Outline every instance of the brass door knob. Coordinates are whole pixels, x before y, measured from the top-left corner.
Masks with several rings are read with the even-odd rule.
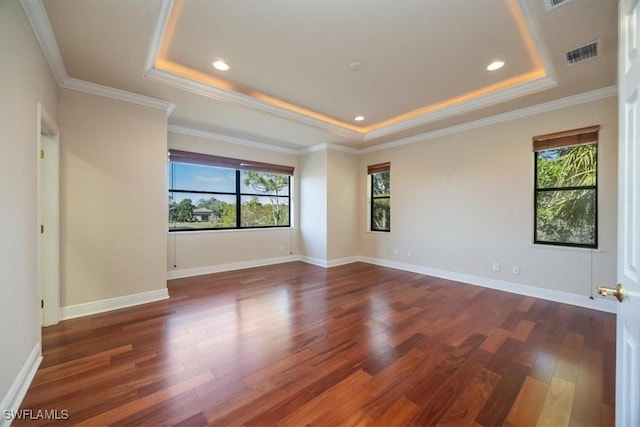
[[[621,284],[618,284],[615,288],[605,287],[601,286],[597,287],[597,292],[601,295],[606,297],[611,295],[616,297],[616,299],[620,302],[622,302],[624,298],[624,290]]]

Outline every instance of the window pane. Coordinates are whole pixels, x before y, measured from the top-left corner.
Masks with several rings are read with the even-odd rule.
[[[241,171],[241,193],[260,194],[280,196],[288,196],[289,192],[289,176],[287,175],[267,173],[248,171]]]
[[[192,193],[183,193],[169,192],[169,230],[185,230],[209,228],[228,228],[236,227],[236,207],[235,196],[231,195],[211,195]]]
[[[585,190],[570,190],[537,192],[536,241],[590,245],[595,245],[596,234],[595,201],[596,192],[595,188]]]
[[[169,189],[178,190],[200,191],[223,192],[235,193],[235,180],[235,170],[230,169],[207,166],[177,163],[169,163]]]
[[[380,173],[375,173],[371,175],[373,196],[390,196],[390,172],[382,172]]]
[[[536,154],[537,158],[537,188],[553,188],[596,185],[596,144],[588,144],[541,151]]]
[[[381,199],[373,199],[372,206],[372,227],[371,227],[373,231],[390,231],[390,198],[383,198]]]
[[[289,197],[263,196],[241,196],[241,227],[248,227],[271,226],[289,226]]]

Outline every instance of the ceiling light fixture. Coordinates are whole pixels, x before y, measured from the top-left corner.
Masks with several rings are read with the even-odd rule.
[[[355,61],[350,64],[350,68],[355,71],[358,71],[362,69],[363,67],[363,63],[360,61]]]
[[[486,68],[489,71],[493,71],[497,70],[501,68],[506,64],[502,61],[497,60],[488,65]]]
[[[353,119],[356,121],[362,121],[364,120],[364,116],[357,116]]]
[[[212,65],[218,70],[222,71],[226,71],[230,69],[230,67],[225,61],[221,60],[215,60],[217,61],[213,61]]]

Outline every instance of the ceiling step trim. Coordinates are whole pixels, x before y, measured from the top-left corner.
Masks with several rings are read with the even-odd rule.
[[[292,121],[312,126],[335,135],[348,138],[355,142],[367,141],[398,132],[409,130],[419,126],[449,117],[492,105],[553,87],[557,85],[553,63],[547,50],[539,29],[525,0],[517,0],[517,5],[527,25],[546,74],[533,81],[483,96],[457,105],[409,119],[364,133],[356,131],[340,125],[271,104],[237,92],[221,88],[156,67],[156,62],[164,39],[174,0],[161,0],[162,2],[146,61],[146,77],[210,98],[250,108]]]
[[[169,125],[168,130],[169,132],[198,137],[214,141],[239,145],[296,155],[302,155],[314,152],[331,149],[357,155],[361,155],[426,141],[454,134],[497,124],[534,115],[617,96],[618,92],[617,86],[610,86],[576,95],[575,95],[490,117],[397,140],[367,148],[357,149],[328,143],[320,144],[298,150],[285,148],[268,144],[224,135],[181,126]]]
[[[618,92],[617,86],[609,86],[603,88],[583,93],[520,109],[478,120],[409,137],[359,150],[359,154],[363,154],[390,149],[442,137],[466,131],[489,126],[509,121],[586,103],[617,96]]]
[[[182,89],[217,100],[247,107],[286,119],[315,127],[332,134],[361,141],[363,138],[362,134],[333,124],[263,102],[246,95],[226,90],[153,67],[145,75],[145,77]]]
[[[468,112],[487,107],[514,99],[543,90],[557,86],[557,81],[549,77],[545,77],[538,80],[520,85],[516,87],[507,89],[468,101],[462,104],[442,109],[430,114],[407,120],[403,122],[366,133],[364,140],[367,141],[395,133],[408,130],[426,124]]]
[[[174,2],[174,0],[161,0],[159,12],[150,46],[145,63],[145,74],[155,68],[156,58],[158,57],[169,21]]]

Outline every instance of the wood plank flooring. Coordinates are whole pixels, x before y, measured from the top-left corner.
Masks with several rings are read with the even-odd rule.
[[[22,409],[68,411],[69,419],[63,422],[42,420],[16,421],[14,425],[131,425],[232,426],[240,425],[457,426],[506,426],[614,425],[615,315],[361,263],[326,269],[296,262],[285,264],[169,281],[170,300],[62,322],[43,329],[43,362],[23,402]]]

